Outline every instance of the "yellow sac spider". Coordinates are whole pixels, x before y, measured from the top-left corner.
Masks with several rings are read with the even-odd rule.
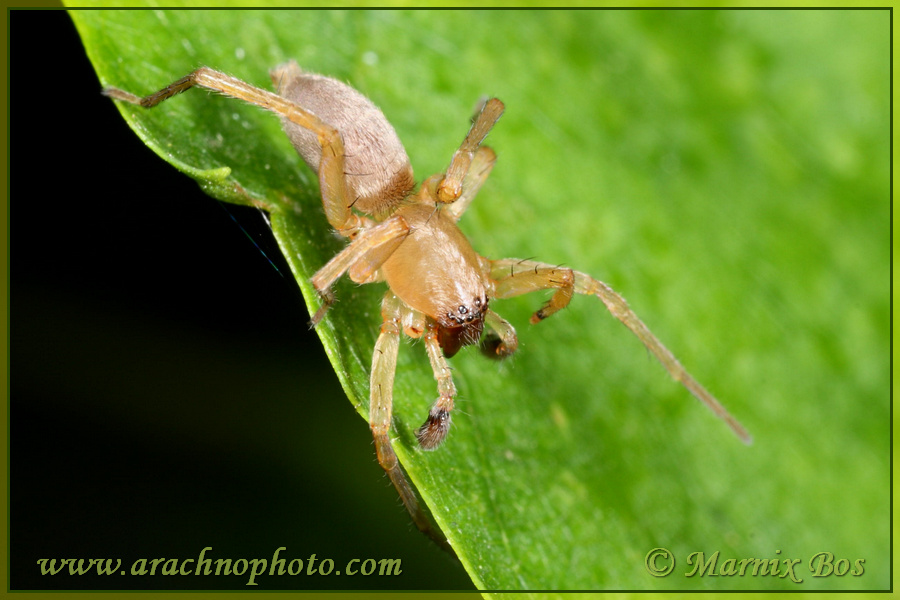
[[[144,99],[113,87],[103,91],[107,96],[149,108],[194,86],[209,89],[263,107],[281,116],[285,131],[299,154],[318,175],[323,205],[329,224],[351,242],[313,276],[312,282],[324,303],[311,320],[317,325],[333,301],[331,287],[345,272],[356,283],[386,282],[389,289],[382,301],[382,327],[374,348],[370,384],[369,420],[379,462],[389,476],[417,527],[445,548],[452,550],[426,517],[398,461],[390,439],[393,383],[401,331],[413,338],[422,338],[436,379],[439,395],[415,436],[423,449],[436,449],[447,435],[456,392],[447,360],[466,345],[481,343],[486,352],[501,358],[516,352],[517,338],[513,327],[489,307],[492,300],[544,289],[555,290],[549,301],[530,318],[535,324],[567,306],[574,293],[598,296],[614,316],[626,325],[661,362],[670,375],[729,425],[740,439],[750,444],[750,435],[705,388],[694,379],[630,309],[624,299],[604,283],[578,271],[530,260],[508,259],[492,260],[478,255],[456,224],[490,173],[497,156],[482,143],[505,108],[496,97],[483,103],[446,172],[430,176],[417,191],[410,162],[396,133],[381,111],[358,91],[334,79],[302,71],[293,60],[271,71],[275,94],[204,66]]]

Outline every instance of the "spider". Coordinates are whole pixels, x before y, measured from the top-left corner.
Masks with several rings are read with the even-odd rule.
[[[515,328],[490,308],[492,301],[539,290],[553,290],[552,298],[530,317],[534,325],[567,306],[575,293],[597,296],[612,314],[629,328],[677,381],[730,426],[739,438],[749,445],[751,436],[683,367],[628,306],[625,300],[606,284],[578,271],[532,260],[490,259],[478,255],[456,224],[488,177],[497,158],[493,150],[481,144],[504,111],[504,104],[494,97],[480,104],[468,133],[445,171],[426,178],[417,191],[410,161],[393,127],[379,109],[357,90],[332,78],[303,71],[293,60],[274,68],[270,74],[278,93],[269,92],[205,66],[144,98],[112,87],[102,93],[112,98],[149,108],[196,85],[270,110],[282,118],[284,130],[301,157],[317,173],[327,222],[350,243],[311,278],[323,303],[310,321],[315,327],[335,300],[331,287],[346,272],[354,283],[387,282],[388,290],[381,303],[382,325],[374,347],[370,381],[369,421],[379,462],[389,477],[418,528],[452,552],[446,539],[432,526],[398,462],[389,434],[392,420],[392,394],[400,334],[422,339],[440,393],[415,435],[421,448],[432,451],[442,443],[450,427],[456,391],[447,360],[464,346],[478,344],[490,355],[501,359],[517,351]]]

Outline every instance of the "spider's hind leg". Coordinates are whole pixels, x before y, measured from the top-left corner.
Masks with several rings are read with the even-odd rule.
[[[106,96],[147,108],[151,108],[172,97],[195,87],[215,91],[260,107],[272,112],[315,135],[321,147],[321,156],[318,167],[318,175],[324,209],[330,225],[347,238],[361,227],[360,217],[352,212],[345,177],[345,151],[341,134],[314,114],[288,99],[272,92],[256,87],[234,77],[207,67],[201,67],[147,97],[143,97],[109,86],[102,91]],[[298,76],[299,68],[294,64],[287,64],[275,74],[278,79]]]

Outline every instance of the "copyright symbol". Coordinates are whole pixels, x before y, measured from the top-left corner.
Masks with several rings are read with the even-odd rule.
[[[671,573],[675,565],[675,561],[674,556],[671,552],[664,548],[654,548],[645,556],[645,566],[649,574],[656,577],[664,577]],[[663,560],[662,564],[657,563],[659,559]]]

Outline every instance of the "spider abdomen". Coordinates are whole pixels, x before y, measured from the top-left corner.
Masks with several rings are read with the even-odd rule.
[[[363,213],[379,217],[389,212],[411,193],[415,186],[411,164],[403,146],[394,129],[378,107],[358,91],[335,79],[303,71],[295,62],[291,61],[275,68],[271,74],[279,95],[303,107],[340,132],[345,152],[345,179],[348,195],[354,201],[353,207]],[[318,171],[322,148],[316,134],[283,118],[283,127],[292,144],[311,169]]]

